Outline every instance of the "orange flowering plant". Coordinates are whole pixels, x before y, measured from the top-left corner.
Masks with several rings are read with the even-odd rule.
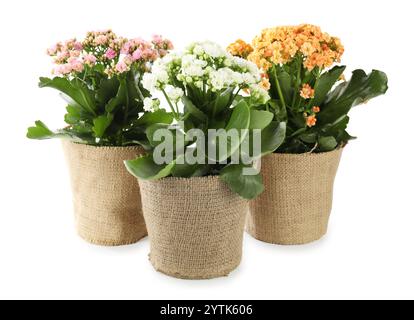
[[[228,51],[235,56],[244,57],[253,62],[263,71],[263,77],[262,86],[268,90],[272,98],[264,108],[274,113],[275,120],[287,122],[287,129],[285,142],[276,152],[281,153],[327,152],[345,146],[353,137],[346,131],[349,120],[348,114],[351,108],[366,102],[373,98],[386,93],[388,86],[388,80],[385,73],[374,69],[369,75],[362,70],[355,70],[350,80],[346,81],[344,77],[345,66],[339,66],[344,50],[341,40],[323,32],[319,27],[311,25],[300,25],[265,29],[254,39],[252,45],[239,40],[228,47]]]

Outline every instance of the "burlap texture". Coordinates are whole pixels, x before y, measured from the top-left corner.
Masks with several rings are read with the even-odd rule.
[[[184,279],[209,279],[226,276],[240,265],[241,260],[244,230],[248,207],[248,203],[230,190],[218,177],[187,178],[168,178],[157,181],[139,181],[141,192],[144,215],[148,230],[151,247],[150,260],[156,270],[173,277]]]
[[[250,203],[250,211],[247,221],[247,232],[257,239],[268,243],[284,245],[297,245],[309,243],[320,239],[327,233],[328,223],[332,207],[334,181],[342,153],[342,149],[331,152],[318,154],[272,154],[262,159],[262,173],[264,178],[265,192],[255,200]]]
[[[134,159],[145,151],[139,147],[96,147],[64,141],[63,147],[70,173],[76,224],[78,233],[84,240],[94,244],[106,246],[117,246],[135,243],[147,235],[145,224],[142,213],[138,183],[134,177],[128,173],[124,165],[124,160]]]

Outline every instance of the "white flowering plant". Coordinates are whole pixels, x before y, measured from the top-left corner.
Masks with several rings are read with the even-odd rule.
[[[155,180],[171,176],[187,178],[217,175],[230,186],[232,190],[244,198],[251,199],[259,195],[263,190],[262,178],[259,172],[253,165],[255,161],[265,154],[274,152],[283,142],[286,128],[285,123],[273,121],[273,113],[260,109],[270,98],[266,90],[261,86],[262,78],[259,70],[256,65],[241,58],[231,56],[228,52],[215,43],[210,42],[192,43],[182,54],[170,54],[155,62],[151,72],[144,74],[142,82],[144,88],[153,94],[162,93],[176,121],[174,125],[154,124],[145,131],[152,147],[152,153],[126,163],[128,170],[136,177],[147,180]],[[158,148],[167,142],[158,140],[160,130],[166,130],[172,134],[172,145],[164,147],[163,154],[168,154],[167,161],[159,161],[160,154]],[[253,146],[255,134],[260,136],[259,151],[244,158],[246,152],[241,146]],[[146,111],[155,110],[160,106],[160,99],[146,99],[144,103]],[[235,141],[229,138],[229,132],[238,132]],[[196,161],[189,161],[188,154],[195,155]],[[213,155],[207,151],[207,147],[214,149]],[[245,169],[252,169],[249,174],[244,174]],[[211,131],[218,133],[211,138]],[[194,132],[203,133],[201,138]],[[219,140],[225,141],[224,146]]]
[[[39,87],[43,88],[47,87],[58,90],[67,103],[66,113],[64,119],[66,127],[53,132],[42,121],[36,121],[35,126],[28,128],[27,138],[40,140],[55,138],[65,138],[78,143],[100,146],[122,146],[139,145],[148,146],[145,131],[146,127],[154,123],[164,122],[170,124],[173,120],[172,115],[163,110],[149,114],[144,111],[146,101],[150,100],[150,93],[142,87],[141,82],[143,74],[150,69],[155,60],[166,55],[173,47],[171,41],[155,35],[151,41],[146,41],[140,38],[130,39],[119,37],[110,30],[88,32],[85,39],[81,41],[74,39],[58,43],[47,50],[47,54],[53,59],[54,65],[53,74],[54,78],[40,78]]]

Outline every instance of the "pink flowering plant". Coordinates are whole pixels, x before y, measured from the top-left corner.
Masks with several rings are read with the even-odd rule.
[[[172,123],[173,117],[164,110],[157,109],[150,113],[146,112],[145,104],[152,100],[149,91],[143,88],[141,82],[143,74],[150,71],[154,61],[165,56],[173,47],[172,42],[159,36],[154,36],[151,42],[140,39],[128,39],[115,35],[111,30],[95,32],[88,32],[85,39],[81,41],[74,39],[58,43],[47,50],[47,54],[53,58],[54,64],[53,72],[54,78],[40,78],[39,88],[47,87],[57,89],[67,103],[65,119],[67,127],[52,132],[42,121],[37,121],[34,127],[29,127],[27,137],[33,139],[67,138],[75,142],[99,146],[124,146],[140,144],[146,147],[147,143],[145,132],[146,127],[154,123]]]

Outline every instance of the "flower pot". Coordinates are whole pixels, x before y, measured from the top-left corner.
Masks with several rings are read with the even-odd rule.
[[[64,141],[63,147],[69,168],[72,186],[75,217],[78,234],[85,240],[94,244],[106,246],[117,246],[135,243],[147,235],[146,229],[139,198],[139,187],[137,181],[126,171],[123,160],[132,159],[145,151],[139,147],[96,147]]]
[[[247,232],[255,238],[268,243],[284,245],[295,245],[306,244],[320,239],[327,233],[328,223],[332,207],[334,181],[342,153],[342,149],[331,152],[318,154],[272,154],[262,159],[262,173],[264,178],[265,192],[255,200],[251,202],[247,225]]]
[[[243,235],[248,207],[248,203],[230,190],[218,177],[186,178],[167,178],[157,181],[149,181],[139,180],[141,192],[144,215],[148,230],[151,247],[150,260],[156,270],[170,276],[183,279],[209,279],[226,276],[240,265],[242,254]]]

